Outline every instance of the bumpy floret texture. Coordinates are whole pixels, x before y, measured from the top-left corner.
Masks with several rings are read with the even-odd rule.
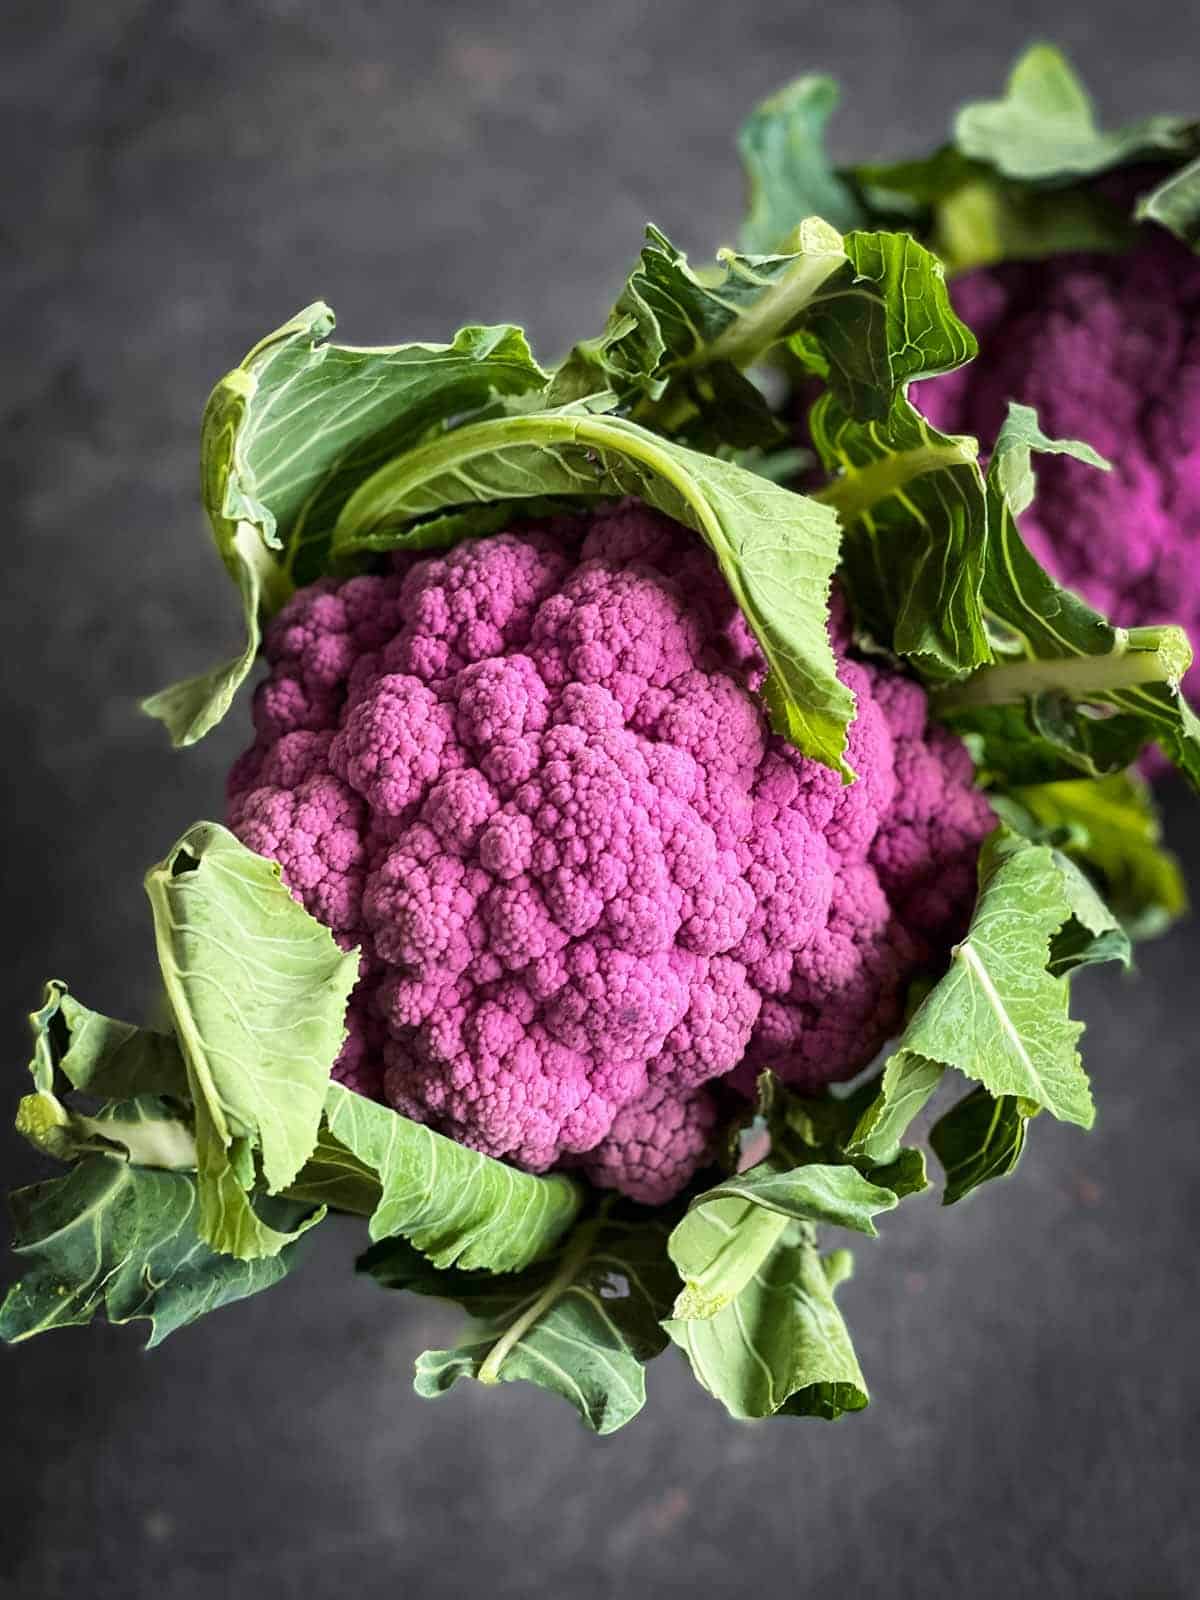
[[[851,1075],[867,1063],[897,1025],[910,978],[942,961],[972,902],[976,848],[992,822],[961,744],[928,721],[918,686],[850,656],[844,624],[834,624],[841,673],[859,701],[848,754],[861,779],[851,786],[769,733],[757,696],[764,662],[711,557],[693,534],[635,504],[628,505],[461,545],[442,556],[399,559],[389,574],[318,583],[298,594],[267,631],[268,676],[255,697],[256,742],[230,774],[230,825],[249,846],[278,860],[291,891],[362,962],[335,1077],[464,1143],[532,1171],[580,1165],[594,1181],[653,1204],[675,1193],[712,1151],[720,1081],[748,1084],[763,1066],[805,1090]]]
[[[1037,499],[1022,519],[1022,533],[1048,570],[1121,625],[1174,621],[1194,630],[1200,623],[1200,260],[1163,230],[1146,228],[1138,246],[1124,255],[1067,254],[1033,262],[1011,263],[966,274],[951,284],[954,307],[979,337],[980,357],[954,374],[918,385],[913,394],[920,408],[940,430],[975,434],[986,445],[995,437],[1011,398],[1036,407],[1043,430],[1054,437],[1084,439],[1114,464],[1107,474],[1065,457],[1037,457]]]

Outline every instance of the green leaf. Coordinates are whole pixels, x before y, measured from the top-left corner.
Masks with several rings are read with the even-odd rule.
[[[636,399],[662,403],[637,416],[671,433],[695,430],[695,416],[706,420],[726,441],[742,445],[773,442],[780,434],[760,394],[736,375],[796,328],[826,283],[847,266],[842,237],[824,222],[812,217],[798,228],[785,254],[744,257],[726,249],[719,254],[720,272],[701,279],[667,237],[649,225],[645,245],[600,337],[577,345],[557,373],[546,399],[557,407],[610,389],[623,404]],[[728,410],[752,423],[746,438],[729,438]]]
[[[1048,847],[1032,845],[1000,827],[986,840],[980,855],[978,899],[967,936],[954,949],[949,970],[932,989],[907,1026],[885,1073],[884,1094],[895,1096],[898,1076],[910,1061],[953,1067],[997,1096],[1016,1095],[1047,1109],[1057,1118],[1089,1128],[1095,1116],[1091,1095],[1076,1047],[1083,1025],[1067,1016],[1067,983],[1049,972],[1051,941],[1075,910],[1062,873]]]
[[[1039,428],[1036,410],[1017,402],[1010,402],[1006,418],[994,446],[989,467],[989,476],[1004,499],[1010,515],[1016,517],[1023,513],[1034,500],[1036,482],[1032,467],[1032,452],[1066,455],[1100,470],[1111,471],[1111,464],[1082,441],[1051,439]]]
[[[819,497],[838,511],[845,531],[842,576],[858,622],[881,644],[913,659],[928,677],[958,675],[993,659],[982,602],[988,532],[986,498],[975,439],[941,434],[901,395],[886,422],[858,423],[830,392],[813,406],[809,422],[812,438],[826,468],[838,476]]]
[[[670,1318],[663,1325],[672,1340],[684,1351],[698,1380],[737,1419],[755,1419],[775,1414],[812,1415],[830,1420],[866,1406],[869,1398],[851,1341],[833,1298],[833,1287],[847,1276],[847,1252],[836,1252],[827,1269],[814,1246],[810,1228],[791,1222],[781,1240],[726,1307],[707,1318]]]
[[[875,1097],[863,1112],[846,1149],[851,1158],[883,1167],[901,1158],[900,1139],[940,1085],[945,1069],[941,1062],[924,1058],[902,1047],[890,1057],[879,1080]]]
[[[1009,823],[1060,849],[1099,878],[1107,902],[1134,937],[1146,937],[1162,931],[1188,909],[1187,893],[1179,861],[1161,845],[1161,826],[1150,788],[1134,772],[1126,772],[1095,780],[1078,779],[1018,787],[994,802]]]
[[[247,1259],[276,1253],[288,1239],[259,1220],[247,1194],[259,1159],[268,1192],[279,1193],[294,1180],[315,1145],[332,1063],[343,1040],[345,1004],[356,977],[357,953],[340,951],[328,930],[313,920],[282,885],[279,865],[256,855],[217,824],[199,823],[187,832],[146,879],[163,982],[186,1067],[196,1135],[201,1235],[213,1247]]]
[[[1135,208],[1135,216],[1140,221],[1153,221],[1167,228],[1183,242],[1195,249],[1200,242],[1200,157],[1180,168],[1139,200]]]
[[[933,698],[934,713],[973,740],[973,753],[991,777],[1022,784],[1079,772],[1098,775],[1128,766],[1152,740],[1200,785],[1200,724],[1179,689],[1192,652],[1178,627],[1117,629],[1044,571],[1020,538],[1013,507],[1028,505],[1033,485],[1031,451],[1063,452],[1102,468],[1108,465],[1084,444],[1047,438],[1030,408],[1013,404],[993,449],[986,482],[980,472],[976,440],[941,435],[900,395],[886,423],[857,423],[827,392],[810,412],[810,433],[826,467],[839,475],[816,498],[837,510],[845,529],[841,577],[858,623],[875,641],[909,658],[927,680],[943,684]]]
[[[249,523],[242,523],[231,540],[224,557],[239,587],[245,633],[243,648],[230,660],[209,670],[180,681],[142,700],[140,709],[165,725],[176,749],[190,746],[210,732],[225,716],[239,688],[252,671],[261,640],[259,615],[267,590],[266,583],[274,559],[264,550],[257,532]]]
[[[842,231],[867,225],[868,218],[851,185],[834,171],[825,148],[825,127],[841,97],[836,82],[827,76],[803,76],[758,105],[739,132],[738,146],[749,184],[749,210],[740,235],[743,250],[763,255],[781,248],[793,229],[805,218],[819,216]]]
[[[807,754],[842,771],[846,727],[853,714],[853,697],[838,679],[826,629],[827,601],[838,545],[837,518],[831,511],[737,466],[678,446],[624,419],[570,409],[471,425],[405,455],[376,474],[345,505],[336,536],[335,553],[405,548],[408,522],[457,505],[548,494],[634,495],[699,532],[712,549],[733,594],[759,640],[771,669],[765,693],[774,728]]]
[[[141,1095],[164,1095],[184,1100],[188,1092],[186,1072],[175,1037],[114,1020],[90,1010],[73,997],[60,979],[47,982],[42,1007],[29,1018],[35,1046],[30,1068],[36,1089],[49,1093],[54,1090],[57,1072],[64,1074],[73,1088],[103,1099],[124,1100]]]
[[[466,327],[447,345],[415,344],[369,350],[328,343],[335,319],[329,307],[316,302],[259,343],[214,389],[206,407],[201,440],[202,496],[219,553],[239,588],[246,631],[244,647],[232,660],[148,697],[142,708],[166,725],[176,746],[191,745],[221,721],[254,662],[260,641],[259,614],[277,611],[297,584],[307,584],[327,570],[330,540],[337,515],[350,493],[383,461],[456,418],[483,410],[500,397],[519,397],[543,388],[549,379],[534,361],[522,331],[513,327]]]
[[[793,341],[793,351],[803,359],[815,341],[838,402],[853,418],[884,422],[893,415],[900,390],[911,381],[949,372],[975,357],[978,347],[973,333],[959,320],[950,303],[942,263],[907,233],[854,232],[843,240],[847,264],[814,300],[804,320],[804,333]]]
[[[1102,132],[1096,123],[1090,99],[1063,55],[1052,46],[1041,44],[1028,49],[1015,64],[1002,99],[965,105],[958,113],[954,127],[955,144],[965,156],[987,163],[1009,178],[1037,180],[1094,175],[1130,161],[1186,148],[1189,123],[1181,118],[1158,116],[1143,119],[1111,132]]]
[[[317,302],[258,344],[238,367],[215,387],[206,412],[202,441],[203,500],[224,557],[242,525],[249,524],[295,582],[307,583],[324,571],[333,527],[348,496],[381,464],[448,420],[482,408],[501,396],[522,396],[541,389],[549,379],[534,361],[522,330],[511,326],[462,328],[449,345],[414,344],[367,349],[327,343],[335,318],[329,307]]]
[[[558,405],[582,399],[600,390],[611,390],[622,404],[636,403],[633,419],[706,448],[772,446],[781,433],[761,394],[740,373],[787,337],[806,364],[829,378],[841,400],[858,417],[885,417],[899,388],[912,379],[952,370],[974,354],[976,341],[951,308],[940,262],[906,234],[839,234],[819,218],[809,217],[793,229],[783,253],[772,255],[719,254],[721,275],[698,276],[666,237],[654,228],[601,337],[577,346],[557,374],[547,399]]]
[[[566,1398],[590,1429],[602,1435],[616,1431],[640,1411],[645,1401],[645,1366],[668,1342],[660,1326],[679,1284],[665,1250],[671,1217],[651,1212],[616,1215],[604,1212],[575,1230],[552,1255],[514,1276],[437,1269],[399,1240],[377,1245],[362,1258],[359,1265],[385,1287],[409,1290],[456,1302],[472,1317],[459,1342],[450,1349],[425,1352],[417,1361],[415,1387],[419,1394],[429,1399],[444,1394],[462,1377],[488,1384],[524,1380]]]
[[[106,1154],[86,1157],[65,1176],[14,1192],[10,1198],[13,1220],[13,1249],[29,1262],[23,1275],[10,1289],[0,1309],[0,1338],[13,1343],[50,1329],[88,1323],[101,1310],[114,1325],[145,1317],[151,1324],[149,1346],[207,1312],[267,1288],[282,1278],[293,1265],[295,1246],[289,1243],[273,1258],[245,1262],[213,1253],[198,1235],[198,1188],[192,1175],[133,1166]],[[264,1211],[287,1241],[301,1231],[302,1208],[277,1201],[264,1203]]]
[[[1114,959],[1127,967],[1131,964],[1131,946],[1128,936],[1087,875],[1067,856],[1055,850],[1054,858],[1072,914],[1052,941],[1049,968],[1058,977],[1082,965],[1105,963]]]
[[[765,1163],[747,1173],[734,1176],[697,1197],[670,1236],[670,1256],[685,1283],[675,1303],[673,1314],[677,1319],[713,1317],[736,1298],[776,1246],[791,1220],[832,1224],[876,1236],[871,1216],[896,1207],[896,1193],[868,1182],[853,1166],[808,1164],[783,1172]]]
[[[334,1082],[327,1089],[324,1120],[311,1155],[287,1190],[288,1196],[370,1216],[369,1235],[375,1241],[402,1235],[437,1267],[483,1268],[498,1274],[520,1270],[552,1248],[576,1219],[584,1192],[568,1174],[532,1175],[470,1149]]]
[[[942,1204],[955,1204],[982,1183],[1012,1173],[1022,1154],[1030,1112],[1037,1109],[1015,1096],[994,1097],[980,1086],[944,1114],[930,1131],[929,1140],[946,1173]]]

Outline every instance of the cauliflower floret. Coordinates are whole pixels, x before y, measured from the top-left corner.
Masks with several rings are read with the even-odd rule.
[[[993,821],[958,741],[926,724],[925,698],[917,686],[847,657],[848,633],[840,607],[830,628],[843,678],[859,702],[848,754],[862,778],[852,787],[769,732],[757,695],[766,666],[708,551],[670,520],[629,503],[583,518],[463,544],[441,557],[405,560],[391,576],[318,584],[298,595],[267,633],[270,674],[256,701],[257,742],[230,773],[230,824],[250,846],[279,860],[291,891],[342,940],[364,951],[336,1078],[471,1146],[535,1172],[566,1164],[649,1204],[669,1198],[710,1154],[717,1113],[709,1086],[724,1078],[746,1085],[763,1065],[805,1089],[850,1076],[869,1061],[897,1024],[910,978],[941,959],[966,918],[978,845]]]
[[[1048,455],[1037,458],[1037,498],[1020,523],[1028,544],[1049,571],[1120,625],[1178,622],[1193,631],[1200,623],[1200,259],[1162,229],[1146,228],[1136,248],[1124,254],[1068,254],[981,269],[952,281],[954,307],[979,337],[980,358],[948,376],[914,385],[913,398],[937,428],[993,440],[1012,399],[1036,407],[1041,427],[1052,437],[1084,439],[1114,464],[1107,474],[1066,457]]]

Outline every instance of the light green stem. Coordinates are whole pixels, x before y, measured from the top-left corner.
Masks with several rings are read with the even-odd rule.
[[[591,1221],[578,1229],[569,1248],[565,1253],[560,1267],[545,1288],[501,1336],[479,1367],[477,1379],[481,1384],[494,1385],[501,1381],[501,1369],[509,1354],[524,1336],[552,1307],[573,1281],[579,1267],[585,1258],[606,1215],[608,1208],[606,1204]]]
[[[1041,693],[1058,692],[1078,701],[1146,684],[1177,683],[1191,662],[1192,654],[1184,629],[1174,626],[1116,629],[1114,648],[1106,654],[1000,663],[982,668],[963,682],[943,688],[934,697],[934,710],[939,716],[974,707],[1014,704]]]
[[[944,445],[931,445],[888,455],[866,467],[847,472],[812,497],[834,508],[845,526],[851,524],[877,504],[915,479],[942,468],[974,463],[977,455],[977,445],[974,439],[963,437]]]

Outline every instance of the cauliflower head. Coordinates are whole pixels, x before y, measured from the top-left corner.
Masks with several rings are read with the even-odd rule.
[[[915,683],[851,656],[841,616],[831,626],[842,678],[858,697],[848,756],[860,779],[850,786],[769,732],[757,695],[765,663],[710,554],[690,532],[634,503],[461,544],[442,556],[397,558],[388,574],[321,581],[298,593],[267,630],[268,676],[255,694],[256,740],[229,775],[229,825],[250,848],[278,860],[291,892],[362,961],[335,1078],[468,1145],[532,1171],[579,1165],[593,1181],[653,1204],[674,1194],[711,1152],[722,1079],[746,1089],[764,1066],[804,1090],[848,1077],[867,1064],[898,1024],[910,979],[942,963],[972,904],[977,847],[993,821],[961,743],[927,721],[925,695]]]
[[[979,337],[980,357],[952,374],[914,386],[913,398],[930,421],[943,431],[995,438],[1011,399],[1032,405],[1050,436],[1085,440],[1114,464],[1106,474],[1064,456],[1039,457],[1037,501],[1022,518],[1022,533],[1044,567],[1121,625],[1177,622],[1194,631],[1200,620],[1200,259],[1162,229],[1143,229],[1139,246],[1127,254],[1069,254],[976,270],[952,281],[954,307]]]

